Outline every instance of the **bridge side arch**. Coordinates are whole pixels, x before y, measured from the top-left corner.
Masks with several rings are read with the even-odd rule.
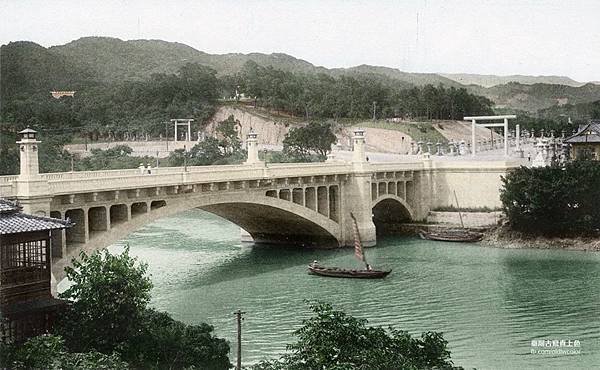
[[[394,229],[396,225],[413,220],[415,214],[411,206],[403,199],[395,195],[389,194],[385,194],[372,201],[373,222],[376,227],[377,233],[381,234]]]

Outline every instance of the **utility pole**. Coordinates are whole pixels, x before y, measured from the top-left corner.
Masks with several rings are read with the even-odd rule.
[[[238,309],[238,310],[234,312],[235,317],[236,315],[237,327],[237,365],[236,369],[241,370],[241,358],[242,360],[241,351],[241,322],[243,319],[242,315],[246,313],[242,311]]]
[[[167,153],[169,151],[168,144],[169,141],[168,136],[168,123],[169,122],[165,121],[165,131],[166,145],[166,149]]]
[[[184,172],[187,172],[187,149],[185,144],[184,147]]]
[[[373,121],[377,120],[376,119],[376,101],[373,101]]]

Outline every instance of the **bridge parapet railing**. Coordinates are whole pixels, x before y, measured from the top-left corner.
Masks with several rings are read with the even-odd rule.
[[[0,184],[11,183],[17,180],[19,176],[17,175],[9,175],[7,176],[0,176]]]
[[[15,195],[15,188],[14,183],[18,178],[17,174],[12,176],[0,176],[0,197],[10,197]]]
[[[342,163],[331,164],[327,163],[313,163],[291,164],[285,163],[287,164],[269,164],[268,173],[273,177],[292,177],[313,176],[317,176],[339,174],[349,173],[352,172],[352,167],[350,164]]]
[[[50,173],[40,174],[41,179],[48,181],[49,189],[49,195],[54,195],[151,187],[215,182],[238,181],[257,179],[330,175],[351,173],[353,169],[352,164],[345,162],[326,163],[292,163],[270,164],[266,166],[231,165],[207,166],[170,167],[152,168],[149,173],[140,169],[135,169]],[[423,168],[422,162],[371,164],[367,167],[372,171],[395,171],[418,170]],[[0,196],[12,196],[15,191],[15,182],[19,176],[0,176]]]
[[[87,179],[109,177],[109,178],[121,176],[141,176],[147,174],[147,170],[142,171],[139,169],[120,169],[116,170],[85,171],[70,172],[48,173],[44,173],[40,175],[42,179],[50,181],[55,180]],[[183,172],[183,167],[163,167],[161,168],[153,168],[149,171],[153,173],[174,173]]]
[[[182,168],[162,168],[150,174],[143,174],[133,171],[99,171],[91,176],[74,177],[70,176],[47,176],[50,193],[56,195],[83,192],[90,192],[138,188],[215,182],[238,181],[257,179],[285,177],[312,176],[347,173],[352,169],[347,165],[303,165],[282,165],[265,167],[243,166],[215,166],[189,167],[187,172]]]
[[[372,164],[371,167],[374,172],[385,172],[404,171],[417,170],[421,170],[425,167],[422,162],[396,162],[394,163],[386,163]]]

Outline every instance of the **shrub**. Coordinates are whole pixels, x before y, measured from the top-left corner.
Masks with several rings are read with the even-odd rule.
[[[117,354],[106,355],[95,351],[84,353],[70,353],[66,351],[64,339],[59,336],[51,335],[41,335],[30,339],[20,346],[13,345],[9,347],[0,348],[3,354],[0,358],[0,368],[23,369],[36,369],[87,370],[125,370],[129,368],[127,363],[121,360]]]

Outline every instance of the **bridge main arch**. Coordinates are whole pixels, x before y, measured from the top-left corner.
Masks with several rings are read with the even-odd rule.
[[[286,200],[253,193],[238,192],[240,193],[208,194],[178,198],[155,199],[142,212],[133,212],[139,208],[138,202],[131,205],[131,218],[125,222],[119,222],[100,232],[94,233],[87,243],[80,243],[67,247],[67,254],[53,264],[53,273],[58,282],[64,277],[64,268],[70,264],[72,258],[77,256],[82,251],[89,253],[106,247],[122,239],[144,226],[159,219],[177,214],[195,208],[201,209],[224,218],[246,230],[257,243],[282,244],[293,244],[311,247],[336,247],[340,245],[341,235],[341,228],[338,223],[327,217],[310,209]]]
[[[415,214],[411,206],[402,198],[392,194],[385,194],[372,201],[372,206],[373,222],[376,227],[377,234],[384,234],[394,229],[399,224],[411,221],[413,220]]]
[[[250,234],[256,243],[279,244],[292,244],[315,247],[337,247],[340,243],[341,228],[339,224],[327,217],[300,205],[281,199],[265,196],[249,200],[242,197],[237,199],[230,197],[205,204],[199,204],[194,207],[213,213],[239,226]]]

